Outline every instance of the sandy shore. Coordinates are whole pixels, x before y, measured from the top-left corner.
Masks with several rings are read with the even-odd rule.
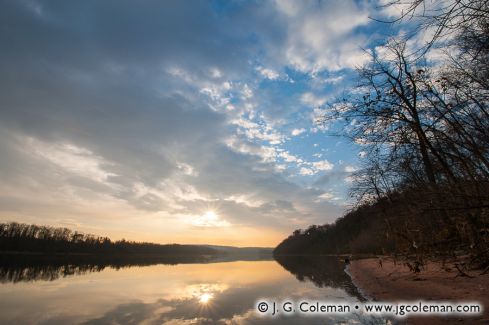
[[[349,271],[354,282],[365,295],[377,301],[393,302],[404,301],[448,301],[453,303],[462,302],[472,302],[476,301],[482,304],[485,309],[482,315],[469,317],[456,316],[452,317],[433,316],[413,317],[396,320],[396,324],[413,324],[418,325],[435,324],[489,324],[489,274],[478,275],[480,272],[469,272],[469,274],[477,275],[473,278],[457,276],[458,272],[455,268],[449,269],[442,269],[441,264],[432,262],[422,272],[417,275],[409,271],[408,267],[399,263],[395,264],[392,259],[383,259],[381,268],[377,259],[361,259],[352,261],[349,267]]]

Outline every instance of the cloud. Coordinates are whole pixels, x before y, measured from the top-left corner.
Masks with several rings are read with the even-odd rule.
[[[312,164],[314,168],[320,171],[327,171],[333,169],[334,165],[327,160],[320,160],[322,161],[313,162]]]
[[[231,225],[225,220],[224,220],[211,211],[208,211],[202,215],[196,217],[192,217],[191,224],[197,227],[210,227],[215,228],[224,227],[228,227]]]
[[[264,78],[272,80],[276,80],[279,79],[280,75],[279,73],[271,69],[259,66],[256,69]]]
[[[0,99],[0,218],[57,225],[68,220],[91,232],[136,239],[139,234],[148,234],[155,241],[185,241],[181,234],[192,233],[197,240],[209,235],[205,229],[230,224],[239,231],[252,228],[261,235],[273,233],[277,242],[292,229],[333,220],[341,214],[342,206],[315,199],[324,192],[309,183],[295,182],[294,177],[311,176],[332,170],[334,164],[326,160],[307,162],[305,149],[286,147],[292,136],[303,134],[310,127],[292,128],[292,124],[301,118],[308,123],[309,109],[303,111],[303,105],[323,105],[326,97],[307,88],[307,82],[297,78],[298,89],[293,95],[291,82],[263,82],[263,78],[273,81],[288,81],[289,68],[309,73],[324,69],[336,69],[353,66],[358,59],[357,44],[364,44],[364,38],[353,31],[365,24],[366,9],[352,1],[318,3],[314,2],[236,3],[237,10],[217,9],[208,2],[150,1],[136,6],[130,2],[83,1],[67,6],[62,2],[3,2],[0,9],[0,40],[4,46],[0,54],[0,85],[2,92]],[[218,220],[201,218],[211,208],[215,208]],[[331,78],[330,84],[342,81]]]
[[[355,1],[310,1],[296,2],[287,0],[275,2],[278,11],[286,17],[288,34],[287,35],[286,58],[289,64],[300,71],[315,73],[326,69],[331,71],[354,67],[365,62],[366,57],[360,48],[366,44],[366,38],[360,34],[354,33],[356,29],[369,23],[369,12],[367,8]]]
[[[322,106],[327,100],[327,98],[326,97],[318,96],[310,92],[305,92],[301,97],[301,102],[308,105],[316,107]]]
[[[297,129],[298,128],[294,129],[291,131],[291,135],[293,136],[297,136],[307,131],[306,130],[306,129],[303,128]]]
[[[301,174],[299,175],[307,176],[314,175],[315,173],[315,171],[309,168],[303,167],[301,167],[299,173]]]
[[[279,153],[279,156],[284,159],[285,162],[301,162],[303,161],[299,158],[293,155],[286,151]]]
[[[351,175],[354,170],[353,166],[344,166],[338,165],[333,167],[314,181],[314,186],[325,189],[330,190],[337,187],[343,187],[349,183],[350,183],[352,179]]]
[[[304,161],[300,160],[299,165],[306,165],[304,166],[299,168],[299,174],[305,176],[310,176],[315,175],[321,172],[328,171],[332,170],[334,168],[334,164],[331,163],[327,160],[323,160],[314,162]]]

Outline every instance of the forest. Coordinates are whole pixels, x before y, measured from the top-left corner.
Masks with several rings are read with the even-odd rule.
[[[423,264],[425,258],[440,257],[456,257],[466,259],[466,265],[486,268],[489,264],[489,12],[489,2],[480,0],[429,1],[413,0],[406,3],[401,16],[385,24],[394,24],[400,21],[418,22],[415,33],[394,37],[370,52],[370,61],[357,69],[357,84],[323,108],[324,114],[316,122],[328,125],[335,122],[342,123],[340,134],[361,147],[362,153],[361,166],[353,175],[351,195],[355,203],[352,209],[334,223],[297,230],[275,249],[275,255],[350,253],[396,254]],[[414,43],[421,38],[429,39],[422,47],[414,47]],[[387,5],[400,5],[401,1],[392,1]]]
[[[210,247],[198,245],[160,244],[128,241],[123,239],[117,241],[113,241],[106,237],[97,236],[83,233],[65,228],[42,226],[12,222],[10,223],[0,223],[0,253],[43,253],[52,255],[55,254],[93,254],[109,256],[114,255],[142,255],[189,256],[214,255],[218,253],[217,250]]]

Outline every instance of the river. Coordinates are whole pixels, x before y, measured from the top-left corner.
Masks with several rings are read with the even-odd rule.
[[[182,264],[99,264],[20,264],[0,266],[0,324],[385,324],[385,320],[368,317],[354,311],[347,313],[331,313],[291,312],[288,307],[300,308],[299,302],[324,302],[352,306],[364,300],[345,272],[343,263],[337,257],[289,257],[276,260],[229,260],[224,262],[200,261],[194,263],[187,261]],[[259,312],[257,308],[260,302],[267,303],[267,312]],[[272,316],[274,303],[279,312]]]

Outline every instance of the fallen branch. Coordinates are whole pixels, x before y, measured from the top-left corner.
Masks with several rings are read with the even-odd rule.
[[[458,270],[459,274],[458,274],[454,277],[462,276],[472,278],[473,278],[475,277],[468,274],[460,268],[459,264],[455,264],[456,269]]]

